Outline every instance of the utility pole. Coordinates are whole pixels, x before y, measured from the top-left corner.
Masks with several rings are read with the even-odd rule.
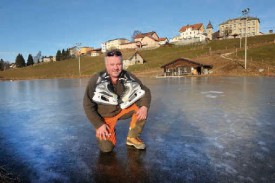
[[[242,37],[240,33],[240,50],[242,46],[241,47],[241,43]]]
[[[76,43],[76,48],[78,55],[79,69],[79,76],[81,76],[81,71],[80,60],[80,56],[81,54],[80,49],[81,43]]]
[[[251,9],[247,8],[243,10],[242,13],[245,18],[245,70],[247,67],[247,26],[248,14],[250,10]]]

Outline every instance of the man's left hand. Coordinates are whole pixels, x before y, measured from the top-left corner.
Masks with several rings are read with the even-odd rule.
[[[147,117],[148,108],[146,106],[142,106],[142,108],[141,106],[137,112],[136,111],[137,119],[140,120],[145,120]]]

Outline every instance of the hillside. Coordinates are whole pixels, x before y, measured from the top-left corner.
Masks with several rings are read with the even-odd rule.
[[[244,39],[242,39],[242,48],[240,48],[240,39],[217,40],[202,44],[183,46],[168,45],[152,50],[143,50],[139,52],[145,60],[145,64],[131,66],[127,69],[140,76],[153,77],[162,74],[161,66],[180,57],[184,57],[201,63],[213,65],[213,72],[211,75],[263,75],[275,76],[275,34],[270,35],[267,35],[251,37],[248,38],[248,43],[247,70],[244,70]],[[78,59],[72,59],[58,62],[43,63],[36,65],[23,68],[12,69],[0,72],[0,79],[4,80],[25,79],[59,78],[72,78],[79,77],[79,66]],[[93,57],[83,56],[81,59],[80,69],[81,73],[81,77],[86,77],[103,69],[104,67],[103,56]],[[129,55],[131,51],[124,51],[123,55]]]

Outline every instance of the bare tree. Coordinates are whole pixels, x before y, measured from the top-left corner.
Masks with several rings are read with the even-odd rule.
[[[132,41],[134,41],[135,37],[139,34],[142,34],[142,32],[138,30],[135,30],[133,33],[132,37]]]

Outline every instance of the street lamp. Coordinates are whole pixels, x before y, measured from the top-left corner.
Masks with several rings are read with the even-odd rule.
[[[245,70],[247,67],[247,26],[248,14],[250,10],[251,9],[247,8],[243,10],[242,13],[245,18]]]
[[[80,63],[80,53],[81,55],[80,49],[81,43],[76,43],[76,48],[78,55],[79,68],[79,77],[81,75],[81,71],[80,70],[81,70]]]

